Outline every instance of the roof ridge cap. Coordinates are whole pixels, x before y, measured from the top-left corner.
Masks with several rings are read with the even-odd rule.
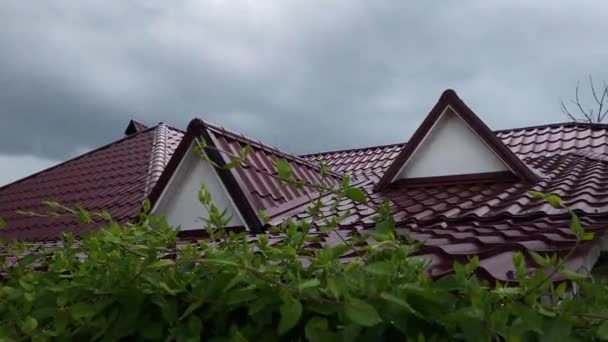
[[[160,125],[155,125],[134,133],[130,135],[124,136],[121,138],[74,157],[29,175],[2,186],[0,186],[0,192],[12,186],[27,180],[35,177],[39,175],[57,168],[62,166],[66,164],[80,159],[88,156],[99,151],[109,148],[117,144],[122,142],[133,138],[141,134],[146,133],[157,128]]]
[[[144,196],[147,197],[150,191],[155,185],[163,171],[167,163],[167,146],[168,126],[164,124],[160,123],[154,135],[153,140],[148,171],[144,193]]]
[[[608,128],[608,123],[595,123],[579,122],[572,121],[568,122],[561,122],[545,124],[529,126],[518,127],[505,129],[496,130],[493,132],[497,134],[500,133],[504,133],[516,131],[522,131],[536,129],[540,129],[567,126],[585,127],[598,128]]]

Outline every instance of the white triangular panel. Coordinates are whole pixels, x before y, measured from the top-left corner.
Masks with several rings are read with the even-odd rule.
[[[442,114],[394,179],[422,178],[476,174],[494,172],[509,171],[508,167],[486,144],[464,120],[453,111],[449,106]]]
[[[164,190],[153,212],[160,215],[164,215],[169,223],[174,226],[180,225],[183,231],[203,228],[204,221],[200,218],[208,218],[208,213],[204,207],[198,200],[198,193],[200,185],[204,183],[207,189],[211,194],[215,205],[221,210],[227,209],[232,218],[229,227],[246,227],[245,223],[216,171],[208,161],[202,160],[193,150],[191,145]]]

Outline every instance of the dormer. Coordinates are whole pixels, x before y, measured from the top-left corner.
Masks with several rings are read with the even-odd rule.
[[[438,183],[502,179],[506,178],[531,183],[538,181],[536,175],[507,147],[495,135],[485,124],[457,95],[453,90],[448,89],[443,94],[376,186],[376,190],[383,190],[394,182],[407,183]]]

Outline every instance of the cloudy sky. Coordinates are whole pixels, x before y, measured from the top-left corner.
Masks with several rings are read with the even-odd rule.
[[[0,0],[0,185],[19,178],[120,137],[131,117],[149,124],[164,122],[183,128],[196,115],[295,153],[406,141],[444,89],[453,88],[493,129],[566,121],[558,106],[561,98],[571,98],[577,81],[592,75],[598,80],[608,80],[607,1],[462,1],[312,1],[219,1],[89,0],[59,1]]]

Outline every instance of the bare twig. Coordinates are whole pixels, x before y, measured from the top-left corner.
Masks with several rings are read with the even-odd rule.
[[[564,101],[560,101],[560,108],[563,113],[568,116],[569,119],[575,122],[596,123],[600,123],[604,121],[608,115],[608,84],[604,81],[602,88],[598,89],[596,86],[591,75],[589,75],[589,85],[594,104],[586,110],[585,104],[581,101],[580,92],[580,81],[577,83],[575,91],[575,98],[569,101],[576,107],[578,113],[573,113],[568,107]]]

